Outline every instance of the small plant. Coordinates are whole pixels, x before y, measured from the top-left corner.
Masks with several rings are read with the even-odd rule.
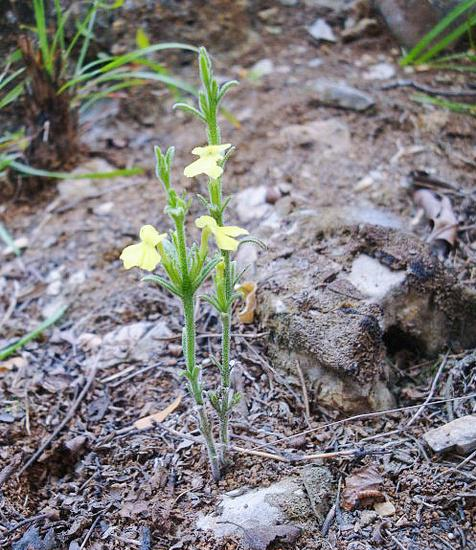
[[[64,10],[59,0],[54,0],[52,17],[48,17],[47,0],[31,0],[34,26],[22,25],[18,40],[18,48],[7,60],[4,71],[0,76],[0,109],[24,98],[26,136],[7,152],[3,151],[0,158],[0,169],[7,167],[31,176],[58,178],[64,177],[64,171],[73,168],[78,162],[81,148],[79,138],[80,129],[79,114],[100,99],[124,89],[143,85],[148,82],[158,82],[172,89],[192,94],[196,91],[185,82],[170,75],[164,67],[147,59],[151,54],[170,49],[197,51],[193,46],[177,43],[150,44],[143,34],[141,43],[136,50],[120,55],[99,54],[95,60],[89,60],[91,42],[94,38],[94,27],[98,11],[118,9],[125,0],[116,0],[110,4],[97,0],[88,0],[85,15],[73,21],[75,30],[71,36],[66,32],[74,6]],[[130,171],[103,174],[104,176],[129,175]]]
[[[199,49],[200,77],[202,88],[199,92],[197,108],[185,103],[178,103],[174,107],[194,115],[205,125],[208,144],[193,149],[192,154],[199,157],[184,169],[184,176],[193,177],[205,174],[208,178],[208,197],[198,196],[207,213],[195,219],[195,226],[201,230],[201,242],[188,245],[185,222],[192,201],[177,193],[171,182],[171,170],[175,148],[171,147],[164,153],[156,146],[157,175],[165,190],[167,201],[165,212],[171,219],[174,229],[168,233],[159,233],[154,227],[147,225],[140,230],[140,242],[125,248],[121,255],[125,268],[139,267],[147,271],[153,271],[161,263],[165,275],[149,274],[143,280],[158,284],[180,298],[183,307],[184,321],[182,344],[185,361],[184,375],[190,394],[194,400],[198,424],[206,446],[213,478],[219,480],[228,463],[228,455],[230,444],[229,427],[230,415],[240,396],[231,389],[230,379],[232,364],[230,357],[232,308],[235,301],[241,297],[234,289],[241,277],[231,256],[244,241],[258,242],[251,238],[237,239],[248,234],[247,230],[234,226],[224,225],[230,199],[223,196],[222,179],[225,166],[233,150],[233,146],[228,143],[223,144],[217,120],[220,105],[225,95],[238,82],[230,81],[220,86],[214,76],[210,59],[204,47]],[[220,373],[221,384],[214,392],[205,391],[202,381],[202,367],[197,363],[195,310],[198,297],[212,305],[221,320],[221,358],[212,360]],[[210,294],[198,296],[199,290],[210,275],[213,280],[213,290]],[[207,410],[207,402],[215,410],[218,421],[218,444],[215,438],[214,424]],[[212,237],[219,251],[210,254],[209,242]]]

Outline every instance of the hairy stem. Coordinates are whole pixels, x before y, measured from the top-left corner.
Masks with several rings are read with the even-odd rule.
[[[194,314],[194,297],[188,270],[184,223],[176,223],[178,242],[178,251],[183,283],[183,296],[182,300],[185,320],[184,335],[184,348],[186,364],[186,369],[190,375],[189,382],[190,392],[196,404],[197,416],[200,431],[204,439],[212,473],[213,479],[217,482],[221,477],[221,470],[215,443],[211,424],[204,406],[203,393],[199,379],[194,377],[194,372],[196,368],[196,330]]]

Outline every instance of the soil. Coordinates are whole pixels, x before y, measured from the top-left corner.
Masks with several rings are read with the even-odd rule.
[[[214,511],[223,492],[244,487],[262,487],[289,476],[298,476],[303,465],[236,452],[230,469],[218,484],[212,483],[203,449],[186,437],[198,433],[179,371],[183,363],[180,353],[181,316],[178,302],[158,289],[140,283],[140,273],[124,271],[118,258],[123,247],[131,243],[143,223],[167,228],[162,189],[154,176],[153,145],[176,145],[176,185],[191,194],[204,191],[205,183],[180,177],[192,148],[206,140],[199,123],[171,110],[172,97],[151,88],[122,94],[100,107],[103,117],[88,125],[82,137],[92,154],[117,166],[143,165],[146,175],[122,180],[102,181],[94,198],[63,199],[52,184],[37,195],[8,202],[2,209],[4,223],[15,237],[27,237],[28,245],[20,258],[3,257],[0,271],[2,338],[6,345],[37,325],[44,316],[67,303],[67,312],[55,326],[0,367],[0,393],[3,408],[0,414],[0,547],[27,548],[25,534],[36,525],[40,538],[55,536],[53,545],[33,543],[33,548],[106,549],[230,549],[242,547],[237,537],[217,542],[210,533],[196,530],[196,517]],[[395,65],[398,78],[412,78],[430,86],[469,85],[462,75],[404,74],[398,68],[399,49],[386,32],[347,44],[319,45],[309,37],[304,26],[312,23],[308,11],[279,7],[274,24],[258,23],[257,34],[238,51],[216,54],[216,73],[242,81],[225,106],[240,122],[239,128],[224,120],[222,127],[223,139],[238,147],[227,167],[226,191],[231,194],[250,187],[289,184],[291,200],[311,208],[351,204],[363,200],[399,215],[410,230],[415,208],[403,184],[411,171],[426,170],[436,179],[454,184],[460,192],[451,195],[457,215],[467,220],[456,247],[445,261],[463,284],[476,288],[471,194],[474,190],[474,119],[415,103],[408,88],[381,89],[387,81],[362,79],[369,66],[384,61]],[[318,526],[306,530],[295,543],[275,543],[275,548],[404,549],[476,548],[475,515],[476,458],[456,455],[434,456],[419,439],[426,430],[475,411],[476,357],[469,351],[454,355],[449,349],[444,368],[431,396],[431,403],[410,423],[425,398],[442,359],[430,359],[402,351],[386,359],[398,375],[394,393],[402,410],[339,422],[337,411],[324,410],[314,403],[308,419],[299,379],[274,371],[266,356],[266,326],[234,324],[234,355],[239,365],[246,405],[235,414],[234,443],[281,454],[359,450],[350,456],[325,460],[336,482],[341,484],[360,467],[373,464],[384,478],[383,493],[396,509],[388,518],[372,513],[373,501],[350,512],[338,512],[325,537]],[[97,372],[84,396],[80,396],[95,365],[93,358],[104,336],[125,324],[166,319],[169,332],[149,362],[97,362]],[[282,127],[336,118],[349,128],[352,152],[329,164],[323,150],[308,145],[285,148],[276,141]],[[321,77],[341,79],[373,95],[376,107],[361,113],[319,105],[312,88],[312,81]],[[202,305],[199,318],[201,360],[218,351],[217,340],[206,336],[216,328],[217,319],[210,309]],[[164,409],[182,394],[181,405],[161,424],[147,431],[124,430],[140,418]],[[34,464],[21,473],[22,467],[70,412],[71,419]],[[273,73],[256,79],[248,69],[265,57],[274,63]],[[371,186],[357,192],[355,184],[375,169],[383,174]],[[196,66],[187,65],[175,70],[185,79],[195,80]],[[217,381],[214,368],[203,369],[207,386]],[[200,212],[196,201],[191,216]],[[246,226],[252,232],[257,221]]]

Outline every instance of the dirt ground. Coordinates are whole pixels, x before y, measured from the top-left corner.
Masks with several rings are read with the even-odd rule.
[[[151,89],[131,92],[100,107],[82,135],[94,155],[120,167],[140,164],[147,170],[145,176],[99,183],[95,196],[76,199],[59,195],[53,184],[34,197],[9,201],[1,210],[5,225],[15,237],[27,237],[28,245],[19,259],[3,256],[0,268],[0,319],[4,318],[0,343],[14,340],[64,303],[69,307],[55,329],[22,350],[0,370],[0,547],[27,548],[27,544],[14,545],[34,525],[45,542],[32,548],[107,549],[239,549],[237,538],[216,542],[211,534],[196,529],[196,517],[214,510],[222,493],[242,486],[261,487],[299,472],[303,465],[236,452],[231,469],[217,486],[211,481],[203,449],[178,433],[197,435],[189,400],[179,376],[181,316],[177,301],[156,288],[139,283],[140,273],[124,271],[118,258],[122,248],[135,240],[138,227],[148,222],[165,230],[164,195],[154,176],[152,145],[176,145],[176,183],[190,193],[201,192],[198,184],[180,176],[194,146],[204,143],[203,130],[195,120],[171,111],[172,98]],[[411,171],[424,170],[468,193],[474,191],[474,119],[415,104],[408,88],[381,89],[389,81],[367,80],[362,75],[378,61],[394,64],[397,78],[413,78],[430,85],[448,85],[450,76],[429,74],[407,75],[397,68],[399,49],[386,32],[346,44],[316,45],[305,31],[306,14],[298,11],[279,20],[279,33],[260,26],[256,37],[240,51],[216,55],[216,73],[242,81],[226,105],[241,123],[239,129],[224,120],[223,138],[237,146],[224,183],[228,194],[262,185],[289,184],[293,203],[313,208],[366,202],[399,215],[409,226],[416,209],[402,183]],[[294,544],[275,543],[275,548],[364,550],[370,548],[418,550],[476,548],[475,515],[476,457],[433,455],[418,438],[428,429],[476,410],[476,399],[450,400],[476,392],[475,357],[469,352],[450,353],[431,399],[447,401],[425,407],[414,422],[409,422],[427,396],[442,357],[427,359],[409,353],[387,358],[398,380],[394,390],[401,411],[340,422],[337,414],[313,404],[311,421],[306,422],[300,381],[285,372],[275,376],[266,363],[266,328],[257,323],[245,327],[235,323],[233,353],[242,370],[248,414],[237,411],[233,430],[235,444],[284,454],[294,450],[302,454],[361,449],[351,456],[325,460],[338,484],[363,465],[376,464],[384,480],[383,492],[396,511],[384,519],[361,507],[353,512],[338,511],[325,536],[318,527],[308,528]],[[149,362],[93,361],[102,338],[116,328],[140,321],[165,321],[164,338]],[[278,140],[282,127],[335,118],[349,127],[352,153],[330,164],[322,151],[311,146],[287,148]],[[361,113],[322,106],[316,101],[311,82],[320,77],[339,78],[372,94],[377,106]],[[446,262],[465,285],[475,288],[472,236],[466,231]],[[203,305],[199,320],[200,357],[205,360],[216,347],[216,340],[205,337],[218,324],[213,312]],[[163,409],[182,395],[180,406],[159,426],[148,431],[126,430],[138,419]],[[31,467],[22,468],[69,413],[67,424]],[[272,59],[274,71],[257,79],[248,71],[256,61]],[[374,170],[381,174],[371,185],[356,191],[356,184]],[[194,79],[196,67],[188,64],[179,70],[183,78]],[[211,383],[216,377],[212,367],[205,369],[205,379]],[[454,197],[456,213],[461,214],[462,198]],[[465,84],[463,77],[451,75],[451,82]]]

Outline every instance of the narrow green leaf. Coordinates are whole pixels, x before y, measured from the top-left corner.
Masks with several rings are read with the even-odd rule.
[[[425,104],[430,104],[438,106],[455,112],[467,114],[474,116],[476,116],[476,105],[460,102],[450,101],[442,98],[438,98],[430,96],[423,94],[413,94],[412,99],[418,102]]]
[[[163,278],[157,275],[148,275],[144,277],[143,276],[142,281],[149,282],[154,282],[168,290],[173,294],[179,297],[182,297],[182,292],[173,285],[167,281]]]
[[[105,179],[122,176],[129,176],[141,174],[145,171],[141,168],[123,169],[113,170],[109,172],[100,172],[84,173],[80,174],[76,173],[58,172],[43,170],[34,168],[14,160],[12,160],[9,165],[16,170],[27,175],[60,179]]]
[[[420,54],[443,32],[458,18],[468,10],[475,6],[476,6],[476,0],[466,0],[454,9],[445,17],[428,33],[420,41],[399,63],[403,66],[413,64],[417,64],[422,63]]]
[[[143,49],[147,48],[151,45],[149,39],[146,34],[142,28],[138,28],[136,32],[136,44],[139,49]]]
[[[186,103],[181,102],[173,104],[173,110],[177,109],[191,114],[195,116],[201,120],[206,123],[206,119],[200,111],[199,111],[194,107]]]
[[[52,325],[56,323],[64,314],[68,306],[64,306],[60,308],[47,319],[42,323],[35,329],[24,336],[14,343],[0,350],[0,361],[7,359],[10,356],[16,351],[38,337],[48,328]]]
[[[4,108],[5,107],[9,104],[16,100],[23,92],[24,88],[23,83],[19,83],[0,99],[0,109]]]
[[[15,241],[7,229],[1,221],[0,223],[0,239],[2,239],[5,244],[13,250],[16,255],[16,256],[20,256],[21,252],[20,250],[15,243]]]

